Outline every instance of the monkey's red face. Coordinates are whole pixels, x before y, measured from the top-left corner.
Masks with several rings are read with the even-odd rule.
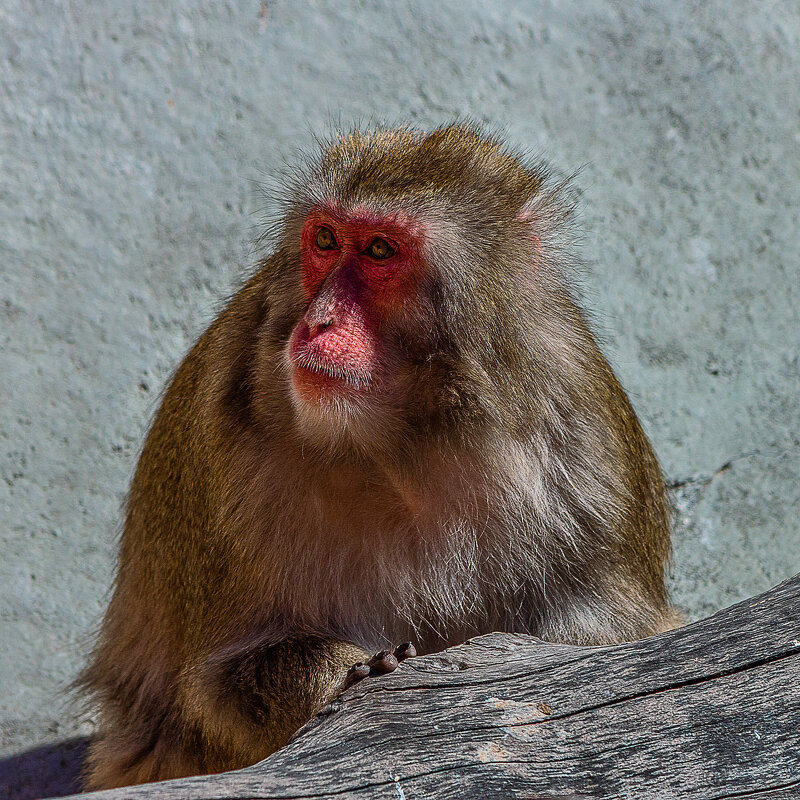
[[[309,303],[307,311],[290,336],[288,351],[295,393],[303,402],[317,404],[332,399],[357,399],[373,393],[391,377],[393,356],[384,331],[385,324],[414,293],[422,273],[423,226],[407,215],[382,216],[363,209],[344,214],[328,209],[318,209],[309,214],[301,233],[302,286]]]

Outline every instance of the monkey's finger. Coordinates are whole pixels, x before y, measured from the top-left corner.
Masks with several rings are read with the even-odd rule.
[[[391,672],[395,670],[398,664],[398,660],[393,654],[388,651],[380,651],[367,663],[370,668],[370,674],[383,674]]]
[[[412,642],[407,642],[397,646],[393,654],[399,663],[408,658],[414,657],[418,654]]]
[[[376,653],[366,662],[368,666],[372,666],[383,659],[390,652],[387,650],[381,650]]]
[[[343,685],[344,689],[348,688],[364,678],[369,676],[370,672],[370,667],[363,663],[359,662],[349,668],[344,680]]]

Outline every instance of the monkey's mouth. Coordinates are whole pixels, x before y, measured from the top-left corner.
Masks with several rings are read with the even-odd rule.
[[[292,359],[295,373],[305,373],[315,381],[341,385],[354,389],[363,391],[368,387],[371,381],[371,376],[364,370],[357,370],[316,357],[309,353],[304,353]]]
[[[362,397],[369,389],[373,379],[369,371],[357,368],[323,356],[316,352],[316,348],[308,343],[295,341],[290,343],[287,349],[287,357],[291,372],[292,385],[296,393],[306,401],[319,402],[327,399],[340,398],[344,399]]]
[[[292,383],[295,393],[304,400],[315,403],[327,400],[362,398],[373,386],[372,360],[363,352],[364,348],[353,345],[351,337],[337,329],[325,329],[312,333],[306,324],[301,323],[295,329],[287,345],[285,356],[290,369]]]

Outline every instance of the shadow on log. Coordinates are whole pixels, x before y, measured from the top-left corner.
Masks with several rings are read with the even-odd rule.
[[[306,725],[287,747],[257,765],[240,771],[96,793],[91,800],[243,798],[459,798],[682,798],[800,798],[800,580],[798,576],[763,594],[687,627],[638,642],[599,648],[553,645],[527,636],[499,634],[480,637],[441,653],[406,661],[395,673],[358,684]]]

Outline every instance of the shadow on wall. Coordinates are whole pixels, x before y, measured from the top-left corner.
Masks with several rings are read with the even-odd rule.
[[[35,798],[54,797],[81,792],[80,773],[88,745],[88,738],[82,737],[49,744],[13,756],[0,762],[0,800],[31,800]]]

